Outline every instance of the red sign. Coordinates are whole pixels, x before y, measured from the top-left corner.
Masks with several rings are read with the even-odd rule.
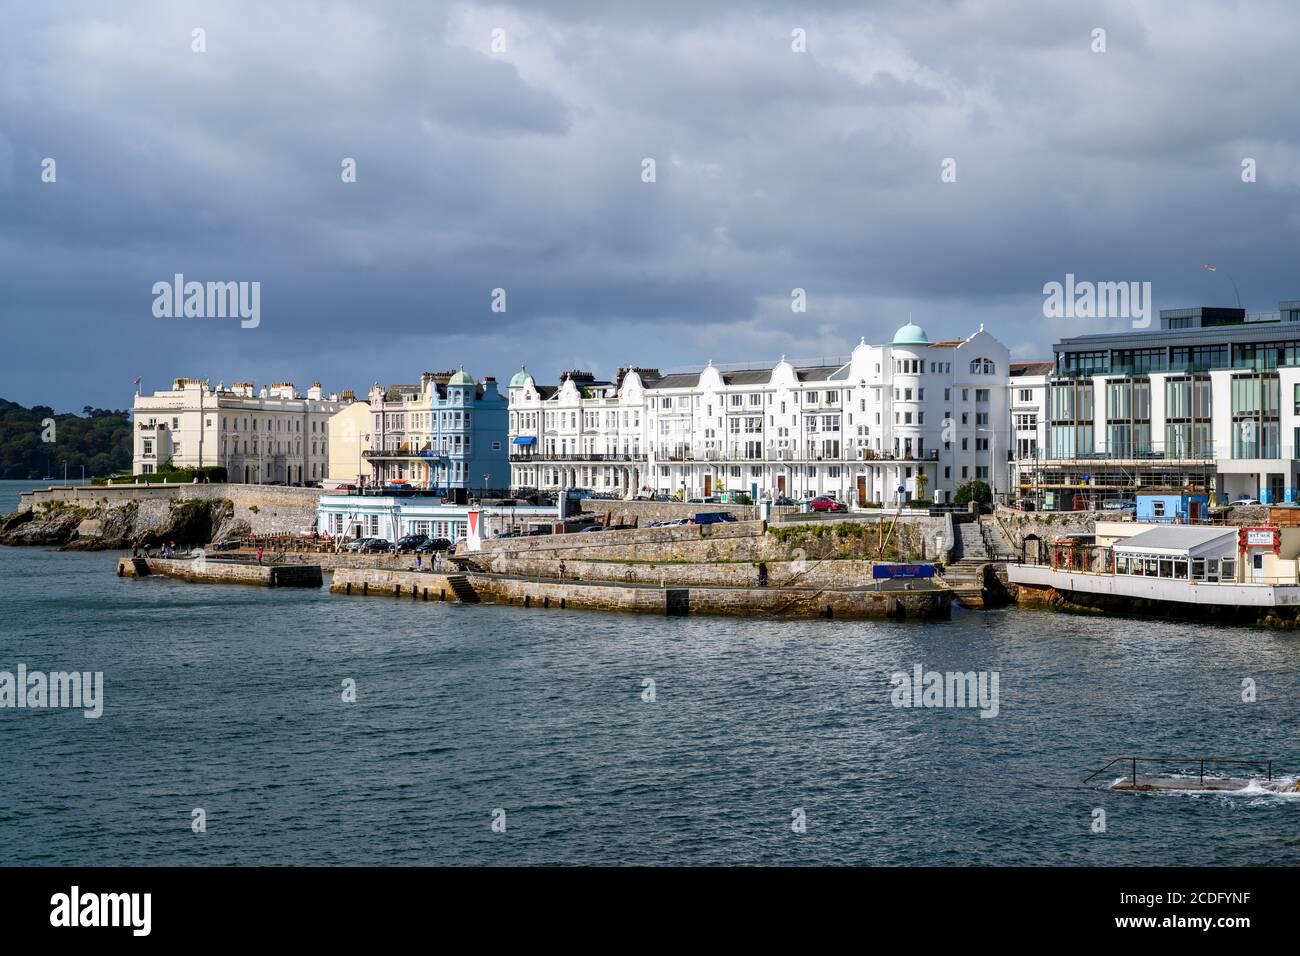
[[[1275,554],[1280,554],[1280,530],[1270,527],[1244,527],[1239,530],[1239,551],[1244,552],[1251,548],[1266,547],[1272,549]]]

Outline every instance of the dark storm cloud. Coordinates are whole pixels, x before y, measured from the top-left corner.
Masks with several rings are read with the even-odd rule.
[[[309,381],[356,388],[456,365],[502,377],[524,362],[545,378],[572,366],[663,365],[844,353],[861,336],[885,340],[909,315],[937,336],[970,332],[982,321],[1023,357],[1044,356],[1066,329],[1041,318],[1042,285],[1070,273],[1097,280],[1151,280],[1159,307],[1232,303],[1231,272],[1252,310],[1300,293],[1292,279],[1300,205],[1300,118],[1289,67],[1296,15],[1285,4],[1183,3],[1064,5],[991,3],[637,4],[174,4],[14,9],[0,34],[0,397],[65,406],[126,404],[136,374],[152,389],[176,375]],[[263,324],[153,318],[150,287],[178,272],[197,280],[260,280]],[[808,290],[809,314],[790,313],[791,288]],[[940,184],[940,161],[957,159],[958,182]],[[58,183],[39,182],[45,156],[58,160]],[[358,183],[340,182],[342,158],[357,159]],[[1241,183],[1240,161],[1257,159],[1259,182]],[[507,289],[508,313],[488,311],[495,287]],[[657,183],[640,181],[642,158],[657,160]],[[206,29],[208,53],[190,51],[193,28]],[[807,54],[790,51],[793,28],[807,31]],[[1107,53],[1089,49],[1095,27],[1107,29]],[[505,30],[506,52],[489,47],[496,28]]]

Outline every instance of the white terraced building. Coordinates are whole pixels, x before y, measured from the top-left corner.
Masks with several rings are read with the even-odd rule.
[[[697,497],[745,491],[760,498],[828,494],[851,504],[890,503],[910,498],[949,500],[961,483],[980,478],[1000,493],[1007,489],[1011,437],[1008,349],[983,328],[968,337],[932,342],[921,328],[910,323],[900,328],[889,345],[871,346],[863,340],[846,359],[811,363],[780,361],[769,367],[736,368],[708,365],[696,371],[661,374],[655,369],[624,368],[609,382],[580,371],[565,373],[559,386],[539,385],[525,368],[513,377],[508,390],[512,485],[542,489],[581,488],[627,496],[648,493]]]
[[[226,388],[222,382],[212,389],[207,380],[177,378],[170,390],[135,395],[133,407],[133,473],[149,475],[168,463],[175,468],[225,466],[230,482],[302,485],[320,481],[328,475],[328,424],[330,417],[354,400],[351,392],[325,396],[319,383],[314,383],[303,396],[289,381],[256,389],[252,383],[242,382]]]

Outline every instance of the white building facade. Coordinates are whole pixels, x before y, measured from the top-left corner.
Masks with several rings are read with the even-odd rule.
[[[317,510],[317,531],[334,539],[347,540],[363,537],[382,538],[394,543],[404,536],[418,534],[448,540],[457,545],[472,535],[471,520],[477,520],[477,536],[486,540],[506,532],[528,531],[542,526],[549,532],[558,520],[559,512],[557,506],[455,504],[436,497],[422,496],[400,497],[365,494],[327,494],[321,496]]]
[[[303,395],[288,381],[256,389],[252,382],[211,388],[207,380],[177,378],[170,390],[136,395],[133,406],[133,473],[150,474],[169,464],[174,468],[225,467],[229,482],[304,485],[321,481],[328,473],[328,420],[352,399],[324,393],[317,382]]]
[[[509,388],[512,483],[517,487],[552,489],[580,487],[625,497],[648,493],[689,498],[744,493],[763,499],[827,494],[852,505],[891,504],[910,499],[948,499],[966,481],[983,480],[999,494],[1008,490],[1008,461],[1013,451],[1009,399],[1009,352],[984,328],[966,338],[931,342],[922,329],[909,323],[886,346],[859,344],[845,360],[821,364],[780,361],[770,368],[729,369],[710,364],[696,372],[661,374],[653,369],[622,368],[613,382],[601,382],[586,373],[567,373],[559,386],[539,386],[525,368],[515,375]]]

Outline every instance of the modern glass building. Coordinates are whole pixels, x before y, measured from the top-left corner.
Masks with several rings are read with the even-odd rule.
[[[1070,506],[1059,499],[1106,498],[1139,490],[1176,488],[1208,491],[1221,501],[1246,496],[1265,502],[1296,501],[1300,493],[1300,301],[1282,301],[1277,312],[1248,314],[1242,309],[1204,307],[1161,311],[1159,329],[1065,337],[1054,346],[1054,361],[1046,392],[1046,442],[1037,458],[1018,462],[1019,494],[1039,499],[1049,507]]]

